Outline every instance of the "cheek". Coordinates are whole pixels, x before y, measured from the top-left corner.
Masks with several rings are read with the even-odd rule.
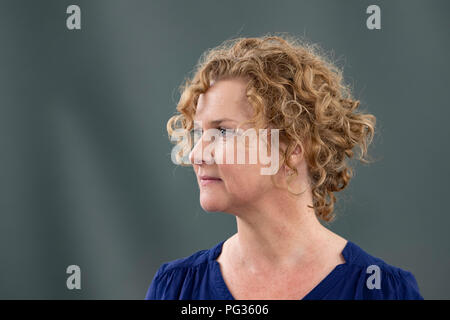
[[[236,139],[230,143],[221,143],[215,151],[215,159],[222,159],[222,164],[218,164],[219,169],[226,186],[227,191],[237,197],[250,197],[265,192],[273,186],[270,176],[261,174],[261,170],[262,166],[258,163],[258,145],[252,141],[248,140],[243,144],[241,139]],[[228,151],[228,160],[226,157]],[[238,157],[238,152],[241,156]]]
[[[234,165],[224,165],[220,166],[221,175],[223,178],[227,191],[237,197],[246,197],[244,198],[252,197],[265,192],[273,186],[269,176],[260,174],[260,166],[256,165],[250,165],[236,164]]]
[[[259,144],[258,139],[254,136],[250,136],[244,139],[235,136],[227,139],[219,139],[216,144],[214,148],[214,156],[216,163],[229,165],[233,164],[246,165],[257,165],[259,161]]]

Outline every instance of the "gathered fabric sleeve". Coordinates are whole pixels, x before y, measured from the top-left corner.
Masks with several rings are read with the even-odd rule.
[[[330,292],[325,298],[330,299],[337,297],[341,299],[370,300],[422,300],[424,299],[420,293],[416,279],[411,272],[398,268],[393,268],[380,264],[381,278],[380,287],[369,286],[371,274],[367,272],[367,265],[360,266],[349,271],[349,272],[339,285],[334,288]]]
[[[168,263],[163,263],[156,273],[149,287],[144,300],[179,300],[185,285],[187,279],[190,275],[190,268],[174,268],[168,267]]]
[[[165,270],[168,264],[164,262],[159,268],[154,276],[145,296],[145,300],[157,300],[174,299],[173,294],[176,289],[174,285],[178,282],[175,278],[177,277],[177,273],[172,270]]]
[[[158,296],[159,297],[161,296],[161,292],[160,287],[161,276],[165,267],[165,263],[158,268],[158,269],[154,276],[148,289],[145,298],[145,300],[159,300]]]
[[[401,300],[424,300],[423,296],[420,293],[419,287],[417,282],[414,276],[411,272],[405,270],[401,270],[398,272],[398,276],[391,275],[392,281],[391,283],[396,286],[396,299]]]

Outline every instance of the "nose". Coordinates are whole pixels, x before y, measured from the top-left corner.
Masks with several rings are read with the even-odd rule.
[[[214,158],[214,149],[213,145],[209,146],[209,144],[214,142],[205,141],[204,136],[203,134],[200,139],[197,140],[199,141],[194,141],[195,145],[194,146],[189,154],[189,159],[191,164],[203,165],[206,164],[211,164],[215,163]]]

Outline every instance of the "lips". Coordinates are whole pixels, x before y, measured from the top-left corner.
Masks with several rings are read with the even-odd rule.
[[[221,180],[221,179],[216,177],[204,175],[202,176],[200,176],[200,180]]]
[[[202,186],[219,183],[223,181],[219,178],[211,176],[203,175],[204,176],[200,176],[200,183]]]

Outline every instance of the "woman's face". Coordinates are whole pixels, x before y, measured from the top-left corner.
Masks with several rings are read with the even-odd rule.
[[[256,161],[250,163],[250,154],[259,154],[259,147],[246,139],[247,143],[238,138],[239,133],[233,132],[237,127],[239,123],[248,119],[252,116],[253,109],[246,97],[246,81],[236,78],[217,81],[203,94],[198,98],[197,110],[194,118],[198,134],[196,143],[190,154],[189,158],[196,174],[200,190],[200,204],[205,211],[235,212],[242,208],[253,206],[275,189],[270,175],[261,175],[261,168],[268,168],[268,164],[261,164],[259,156],[256,157]],[[245,155],[245,164],[238,163],[237,156],[238,152]],[[215,132],[218,136],[210,138],[210,132]],[[244,125],[241,132],[252,128]],[[227,152],[231,152],[232,157],[226,158]],[[232,135],[227,137],[227,132]]]

